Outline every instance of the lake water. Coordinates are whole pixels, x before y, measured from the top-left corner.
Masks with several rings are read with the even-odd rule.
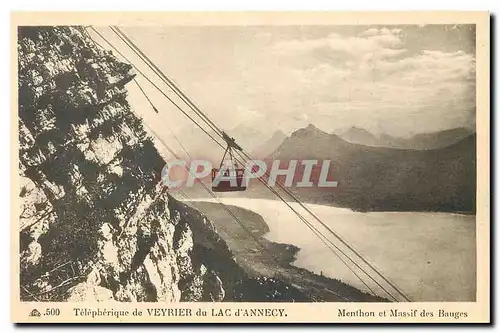
[[[309,209],[360,253],[392,282],[414,301],[474,301],[476,291],[476,269],[475,216],[445,213],[391,212],[372,212],[366,213],[354,212],[348,209],[308,204]],[[261,215],[269,226],[270,232],[264,237],[275,242],[292,244],[301,248],[294,265],[341,280],[362,290],[368,289],[283,202],[263,199],[231,198],[220,198],[223,203],[251,210]],[[324,234],[328,234],[321,226],[296,203],[289,203]],[[356,271],[378,295],[385,296],[383,291],[358,270]],[[339,248],[352,254],[333,237],[329,237]],[[363,268],[368,268],[360,260],[355,261]],[[394,292],[385,285],[389,292]],[[213,201],[204,198],[202,201]],[[356,268],[351,262],[350,267]]]

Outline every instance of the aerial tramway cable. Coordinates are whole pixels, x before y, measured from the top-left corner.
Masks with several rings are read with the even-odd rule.
[[[221,136],[222,131],[186,96],[175,86],[172,81],[147,58],[123,32],[119,30],[112,30],[142,59],[152,69],[154,73],[158,75],[167,86],[207,124],[215,132]],[[380,277],[400,294],[404,298],[409,302],[409,298],[396,286],[391,282],[375,267],[366,260],[363,256],[344,240],[335,232],[325,224],[292,193],[278,182],[278,185],[298,203],[303,208],[312,216],[328,231],[345,246],[363,261],[369,267],[377,273]],[[181,108],[135,66],[133,67],[143,76],[175,106],[192,121],[199,127],[215,142],[220,146],[224,147],[216,140]],[[390,296],[395,299],[397,299],[375,280],[344,252],[340,249],[338,250],[369,277]],[[273,189],[268,187],[268,188],[295,212],[304,223],[309,227],[310,223],[307,221],[292,207]],[[93,27],[91,28],[116,51],[127,61],[132,63],[104,37]],[[242,155],[248,159],[253,159],[250,155],[243,151]],[[319,238],[319,235],[313,231]],[[322,235],[326,240],[326,236]],[[329,239],[329,242],[333,244]]]
[[[359,269],[363,270],[365,274],[371,278],[371,276],[367,273],[348,256],[344,253],[343,253],[346,257],[352,261]],[[293,198],[307,211],[311,213],[303,204],[292,195],[291,194],[292,198]],[[203,117],[198,114],[197,110],[194,110],[192,106],[189,105],[187,105],[191,107],[195,113],[203,119],[207,119],[209,118],[205,115],[203,115]],[[377,283],[375,279],[374,282],[391,296],[394,298],[384,287]],[[274,191],[277,196],[284,202],[286,203],[286,202],[279,194]],[[359,253],[353,252],[363,259],[364,259]],[[154,68],[154,67],[152,68],[156,74],[160,76]],[[216,128],[216,132],[222,132],[217,128]],[[220,145],[213,137],[211,137],[214,141]],[[283,189],[289,194],[290,194],[288,190],[287,189]],[[298,212],[295,211],[298,216],[300,217]],[[187,104],[188,104],[184,99],[182,100]],[[301,220],[305,222],[302,216]],[[171,88],[174,91],[179,89],[173,89]],[[158,89],[158,88],[155,84],[154,86]],[[196,124],[201,128],[196,122],[194,123]],[[144,62],[144,59],[145,58],[141,57],[143,60]],[[378,272],[379,275],[382,275],[380,274],[382,273]],[[370,264],[368,262],[368,264],[370,268]],[[112,45],[109,46],[111,46],[116,50]],[[123,38],[121,39],[125,42]],[[129,43],[127,43],[129,46],[130,47]],[[163,74],[162,72],[163,76],[166,76]],[[170,84],[172,84],[171,82],[170,80]],[[204,131],[207,135],[206,131]],[[169,100],[171,101],[170,97]],[[282,185],[278,183],[280,182],[277,183],[280,185]],[[119,52],[118,49],[117,52]],[[149,81],[151,82],[152,81],[148,80]],[[191,120],[193,119],[191,118],[190,118]],[[376,269],[372,268],[373,269],[375,270]],[[291,208],[289,205],[288,206]],[[318,219],[317,216],[316,218]],[[383,275],[382,277],[384,278]],[[181,111],[183,111],[182,109]],[[184,111],[183,113],[185,113]],[[201,129],[203,130],[203,128]],[[109,45],[109,42],[108,43]],[[137,55],[137,52],[136,53]],[[151,69],[151,66],[150,67]],[[144,74],[143,75],[144,77]],[[165,80],[164,81],[165,83]],[[212,123],[213,125],[213,122]],[[372,279],[373,281],[373,278]]]

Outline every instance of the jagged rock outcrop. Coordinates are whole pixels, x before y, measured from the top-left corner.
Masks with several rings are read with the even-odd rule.
[[[226,243],[220,238],[211,222],[197,211],[189,209],[169,196],[159,181],[164,162],[142,125],[129,106],[125,86],[134,76],[131,65],[118,61],[111,52],[99,49],[82,27],[59,26],[55,27],[20,27],[18,31],[19,151],[20,202],[21,299],[25,301],[159,301],[163,302],[248,300],[244,285],[257,281],[247,276],[235,261]],[[270,289],[280,294],[275,284],[260,284],[260,289],[252,287],[252,297],[262,294],[261,302],[276,297],[264,291]],[[298,291],[289,300],[302,297]]]

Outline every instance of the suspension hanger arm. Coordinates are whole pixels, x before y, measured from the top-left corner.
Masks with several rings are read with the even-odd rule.
[[[222,168],[223,163],[227,153],[228,153],[228,150],[230,153],[230,147],[229,144],[225,151],[220,164],[219,169]],[[231,153],[230,154],[231,156]]]

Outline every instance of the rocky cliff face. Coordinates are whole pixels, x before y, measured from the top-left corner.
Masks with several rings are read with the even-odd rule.
[[[168,195],[159,182],[159,173],[165,163],[127,103],[125,84],[135,77],[131,66],[120,62],[110,53],[99,49],[81,27],[23,27],[18,30],[19,150],[20,201],[21,300],[46,301],[101,301],[106,300],[129,301],[216,301],[245,298],[241,291],[241,285],[246,278],[235,262],[231,253],[210,222],[200,213],[187,209]]]

